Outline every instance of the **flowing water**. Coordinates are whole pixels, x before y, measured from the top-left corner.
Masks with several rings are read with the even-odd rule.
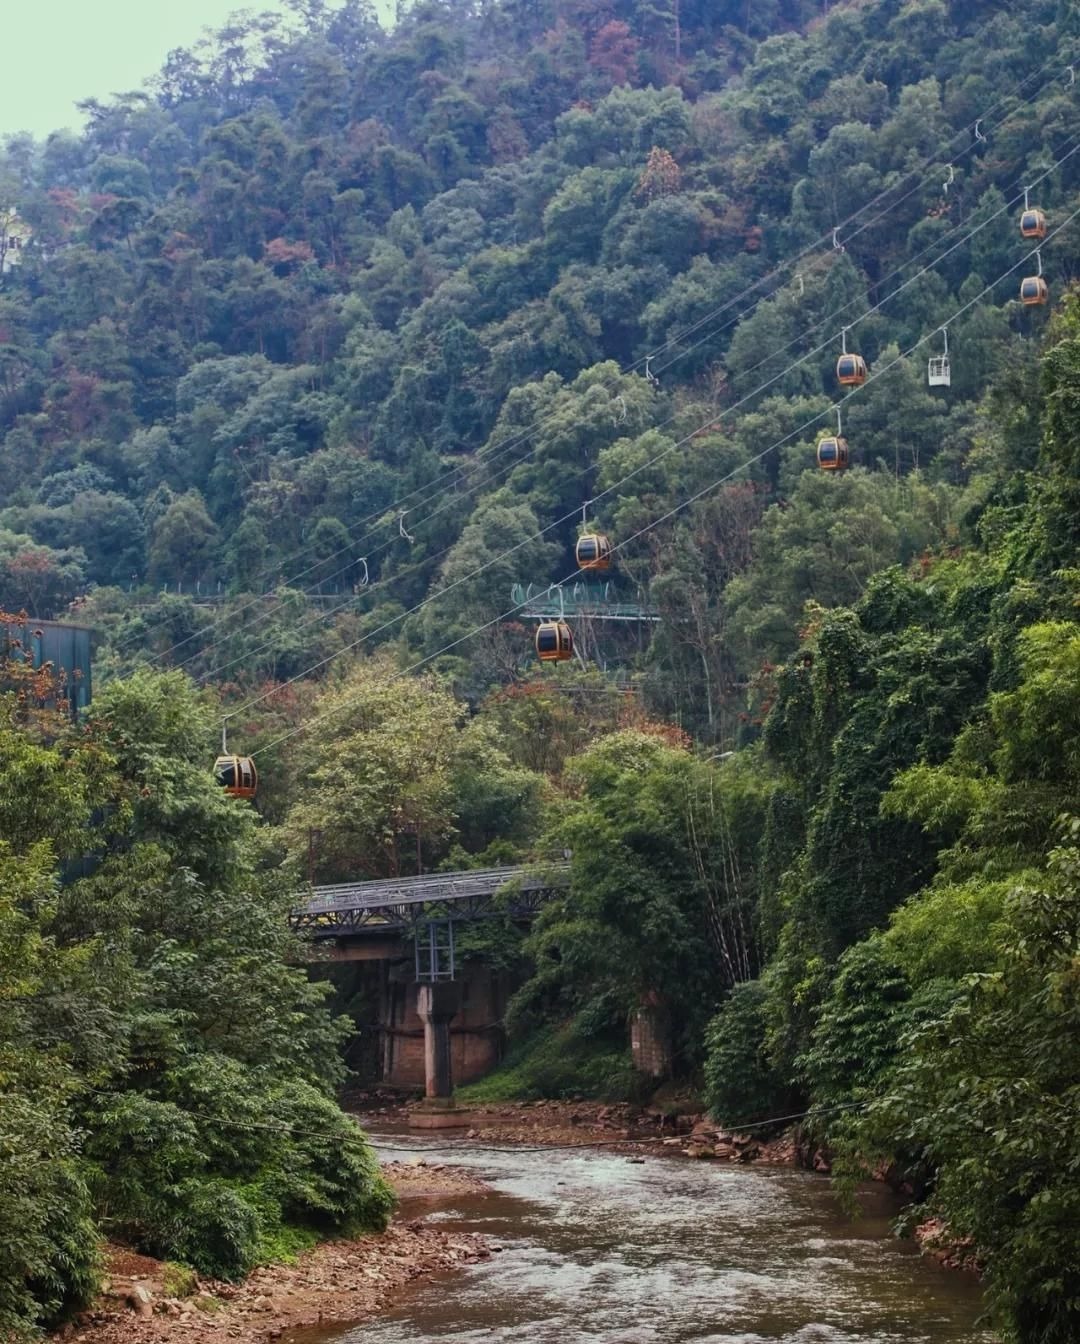
[[[309,1337],[325,1344],[475,1344],[504,1341],[520,1344],[910,1344],[988,1344],[994,1337],[977,1327],[981,1295],[973,1276],[942,1269],[888,1232],[895,1206],[886,1191],[874,1187],[860,1193],[863,1216],[852,1223],[841,1211],[826,1179],[788,1169],[744,1167],[653,1158],[639,1166],[618,1155],[577,1150],[481,1152],[463,1146],[430,1159],[467,1165],[493,1184],[494,1195],[448,1198],[426,1213],[451,1230],[479,1231],[503,1248],[489,1260],[409,1290],[390,1312],[374,1321]]]

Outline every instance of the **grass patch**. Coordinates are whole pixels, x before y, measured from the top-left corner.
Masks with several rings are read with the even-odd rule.
[[[257,1251],[257,1264],[294,1264],[300,1255],[316,1246],[319,1240],[315,1232],[310,1229],[285,1223],[280,1223],[273,1227],[264,1229],[260,1235]]]
[[[554,1028],[544,1028],[513,1047],[496,1070],[481,1080],[457,1089],[455,1095],[462,1103],[487,1104],[511,1101],[581,1098],[604,1101],[636,1100],[641,1092],[641,1077],[633,1067],[628,1048],[617,1048],[612,1042],[580,1035],[573,1023]]]
[[[164,1295],[174,1298],[186,1298],[191,1296],[198,1290],[199,1282],[196,1271],[188,1265],[168,1260],[164,1265],[162,1277]]]

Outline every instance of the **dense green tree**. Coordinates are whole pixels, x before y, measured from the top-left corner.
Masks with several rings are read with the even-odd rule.
[[[48,842],[40,842],[21,855],[5,841],[0,847],[0,1000],[3,1006],[0,1034],[0,1146],[6,1175],[0,1190],[0,1330],[8,1340],[30,1339],[37,1324],[50,1325],[90,1297],[98,1283],[97,1237],[86,1174],[69,1108],[79,1081],[57,1042],[41,1039],[41,1007],[78,984],[86,952],[58,950],[43,928],[55,900],[53,858]],[[80,1026],[87,1025],[85,1003],[79,1003]]]
[[[932,488],[915,479],[901,482],[887,475],[853,471],[838,480],[822,474],[800,476],[788,506],[768,511],[756,539],[755,558],[744,574],[732,580],[726,593],[736,636],[750,652],[775,657],[789,653],[795,645],[807,602],[830,608],[857,600],[871,576],[894,558],[905,563],[929,547],[941,544],[948,536],[950,492],[943,487]]]
[[[1080,927],[1077,921],[1078,852],[1068,841],[1051,855],[1048,873],[1038,883],[1017,888],[1009,903],[997,968],[966,981],[953,1007],[908,1038],[909,1050],[898,1060],[888,1089],[874,1101],[860,1134],[863,1144],[902,1144],[938,1173],[929,1208],[946,1220],[952,1236],[970,1239],[985,1263],[990,1296],[1007,1339],[1023,1344],[1070,1340],[1078,1325],[1075,1286],[1077,1224],[1072,1173],[1077,1160],[1075,1127],[1067,1120],[1078,1086],[1073,1037],[1077,1018],[1075,964]]]
[[[150,577],[154,581],[166,584],[189,583],[210,573],[217,557],[219,534],[198,491],[192,490],[172,501],[153,527],[153,538],[148,559]]]
[[[758,803],[753,790],[721,792],[715,788],[712,768],[694,760],[682,746],[641,730],[625,730],[602,740],[572,763],[574,793],[553,825],[552,840],[572,852],[570,892],[544,909],[526,946],[535,964],[534,974],[517,996],[515,1012],[524,1023],[548,1012],[573,1010],[607,1028],[646,1003],[658,1002],[674,1022],[679,1048],[694,1055],[718,989],[751,978],[757,960],[756,943],[750,910],[755,877],[748,861]]]
[[[395,677],[391,659],[383,656],[357,666],[341,685],[329,688],[315,705],[316,716],[327,721],[329,732],[320,734],[313,746],[302,746],[296,765],[296,802],[286,821],[286,833],[297,863],[306,862],[311,834],[319,833],[314,855],[316,875],[324,880],[355,880],[359,875],[380,876],[396,874],[402,861],[408,864],[417,844],[401,838],[418,830],[420,847],[437,854],[454,829],[451,778],[461,707],[433,682]]]

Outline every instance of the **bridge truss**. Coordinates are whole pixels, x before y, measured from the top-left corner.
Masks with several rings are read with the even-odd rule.
[[[532,585],[515,584],[511,591],[512,600],[521,608],[519,615],[524,619],[586,619],[600,621],[651,623],[661,620],[658,608],[644,600],[628,600],[611,581],[602,584],[577,582],[568,587],[558,584],[534,589]]]
[[[504,915],[516,920],[531,920],[545,902],[569,883],[569,864],[554,864],[544,868],[508,867],[314,887],[309,898],[298,903],[289,915],[292,928],[316,939],[361,937],[389,933],[418,935],[434,923],[468,921]]]

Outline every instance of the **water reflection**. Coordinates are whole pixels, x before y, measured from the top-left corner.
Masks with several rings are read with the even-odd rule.
[[[512,1340],[516,1344],[937,1344],[972,1344],[993,1339],[975,1326],[980,1307],[978,1285],[967,1275],[942,1270],[887,1234],[892,1207],[886,1192],[872,1189],[862,1195],[865,1216],[852,1224],[841,1214],[826,1182],[804,1172],[656,1160],[640,1166],[614,1155],[566,1151],[483,1153],[463,1149],[438,1155],[438,1161],[466,1163],[492,1182],[497,1194],[486,1198],[458,1197],[428,1215],[455,1229],[480,1231],[505,1249],[490,1260],[433,1284],[417,1285],[385,1317],[319,1338],[348,1344],[414,1344],[425,1340],[459,1344]]]

